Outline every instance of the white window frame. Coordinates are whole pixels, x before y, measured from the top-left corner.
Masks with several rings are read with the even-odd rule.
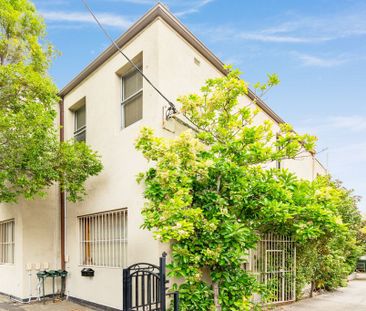
[[[77,126],[77,114],[80,109],[84,108],[85,110],[85,118],[86,116],[86,105],[84,104],[74,111],[74,138],[76,139],[77,136],[84,133],[85,135],[85,140],[83,141],[86,141],[86,123],[85,121],[85,125],[79,128]]]
[[[79,266],[88,266],[112,268],[124,268],[127,263],[127,253],[128,237],[127,233],[128,221],[128,217],[127,208],[115,210],[85,215],[78,217],[79,235]]]
[[[0,266],[3,265],[13,265],[15,261],[15,220],[13,219],[9,219],[11,220],[0,221]],[[8,261],[9,255],[6,256],[6,260],[5,257],[5,253],[10,251],[10,261],[9,259]],[[8,235],[7,230],[9,230],[9,226],[11,231],[10,238]]]
[[[134,68],[133,68],[121,77],[121,125],[122,129],[126,128],[125,123],[124,105],[128,103],[137,97],[141,95],[142,99],[143,97],[143,79],[141,89],[136,92],[128,97],[129,98],[124,98],[124,80],[132,75],[137,72],[138,72],[138,70]],[[137,66],[142,72],[142,65],[137,65]],[[143,115],[141,119],[135,122],[136,123],[142,119]],[[143,113],[143,107],[142,108],[142,115]],[[131,123],[129,126],[132,125]],[[143,105],[143,101],[142,104]]]

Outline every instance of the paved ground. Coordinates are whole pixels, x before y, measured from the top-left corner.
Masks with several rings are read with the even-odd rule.
[[[305,299],[299,302],[289,305],[285,307],[280,307],[275,310],[292,311],[302,311],[306,310],[313,311],[366,311],[366,274],[358,274],[357,279],[349,282],[349,286],[345,288],[341,288],[335,291],[330,293],[326,293],[315,297],[311,299]]]
[[[359,274],[356,280],[350,281],[348,287],[339,289],[333,292],[320,295],[310,299],[305,299],[299,302],[286,306],[276,308],[276,310],[283,311],[362,311],[366,311],[366,274]],[[95,310],[66,301],[57,301],[54,303],[51,301],[44,303],[23,304],[11,302],[8,297],[0,295],[0,311],[70,311],[88,311]]]
[[[42,303],[34,302],[30,304],[25,304],[15,303],[9,300],[7,296],[0,295],[0,311],[39,311],[37,310],[44,311],[85,311],[96,310],[94,309],[86,308],[86,307],[75,304],[68,301],[55,301],[57,302],[47,301],[46,303]]]

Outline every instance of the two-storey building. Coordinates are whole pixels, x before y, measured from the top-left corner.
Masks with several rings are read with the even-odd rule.
[[[144,203],[142,186],[137,184],[136,175],[146,169],[148,164],[141,154],[135,150],[134,143],[142,126],[153,127],[158,135],[172,137],[183,129],[183,125],[173,119],[165,121],[166,103],[159,95],[123,57],[111,45],[59,92],[63,100],[60,107],[61,138],[83,140],[101,155],[104,169],[99,176],[91,178],[87,183],[88,194],[83,202],[75,203],[66,202],[56,185],[51,187],[46,198],[27,201],[22,199],[16,204],[0,204],[0,292],[23,299],[38,295],[36,272],[45,269],[59,269],[64,266],[68,272],[65,292],[68,296],[105,306],[122,309],[122,268],[130,264],[141,261],[154,263],[167,247],[154,240],[151,233],[140,228],[142,221],[140,211]],[[173,15],[162,4],[157,4],[125,32],[116,42],[160,90],[170,99],[186,94],[198,91],[208,78],[223,76],[225,72],[222,62]],[[294,161],[282,161],[281,166],[295,172],[302,178],[310,179],[325,171],[313,155]],[[269,119],[277,126],[284,121],[258,98],[256,102],[261,111],[257,117],[257,123]],[[81,270],[87,266],[96,270],[93,278],[81,276]],[[256,97],[251,91],[243,101],[250,102]],[[46,291],[50,291],[51,284],[49,279],[46,283]]]

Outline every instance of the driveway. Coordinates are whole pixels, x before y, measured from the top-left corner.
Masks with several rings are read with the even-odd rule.
[[[9,300],[7,296],[0,295],[0,311],[58,311],[90,311],[96,309],[92,309],[67,301],[54,301],[56,302],[48,301],[46,303],[40,302],[34,302],[30,304],[15,303]]]
[[[317,311],[366,311],[366,274],[362,274],[358,273],[357,279],[349,282],[349,286],[345,288],[341,288],[335,291],[317,296],[311,299],[305,299],[299,302],[290,305],[277,308],[276,310],[291,311],[302,311],[306,310]]]

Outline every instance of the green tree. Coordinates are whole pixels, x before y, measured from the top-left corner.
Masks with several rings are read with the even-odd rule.
[[[275,208],[275,204],[269,205],[268,191],[276,197],[289,195],[276,184],[275,170],[265,170],[262,166],[276,160],[286,158],[293,158],[305,151],[313,151],[315,139],[308,135],[297,135],[288,124],[281,124],[276,134],[270,121],[256,125],[254,119],[258,111],[251,106],[241,103],[241,98],[247,94],[247,85],[239,77],[239,72],[233,69],[226,77],[208,80],[205,86],[201,89],[202,95],[195,94],[179,98],[182,112],[196,130],[192,132],[188,131],[173,139],[155,137],[152,130],[146,128],[142,130],[136,146],[148,160],[154,161],[155,165],[139,177],[146,185],[145,196],[149,200],[143,211],[144,227],[154,232],[156,238],[163,242],[171,242],[173,262],[170,267],[172,276],[185,279],[180,288],[182,303],[182,310],[248,310],[251,305],[250,298],[253,293],[260,290],[259,286],[255,281],[242,267],[247,255],[247,251],[254,246],[257,239],[256,230],[261,227],[256,217],[266,213],[260,210],[267,208]],[[275,76],[270,76],[269,83],[260,86],[262,91],[269,88],[278,81]],[[285,217],[281,206],[277,206],[279,219],[276,224]],[[271,184],[266,182],[272,178]]]
[[[337,216],[336,222],[342,230],[326,230],[318,234],[317,238],[306,241],[298,245],[297,260],[298,268],[297,275],[298,281],[297,285],[298,289],[298,295],[301,295],[301,289],[306,284],[311,284],[310,296],[314,290],[323,289],[333,289],[339,286],[345,286],[348,275],[355,270],[357,259],[364,253],[365,249],[364,243],[361,232],[362,226],[362,220],[360,212],[357,207],[359,199],[353,192],[344,188],[340,182],[331,180],[329,176],[318,177],[313,183],[315,192],[312,196],[316,199],[316,203],[321,207],[323,212],[329,212]]]
[[[359,230],[359,213],[351,193],[326,176],[319,176],[313,181],[302,180],[288,170],[271,168],[269,164],[277,160],[307,156],[314,151],[315,137],[296,134],[288,124],[281,124],[277,130],[270,121],[258,124],[255,118],[258,112],[253,103],[242,102],[248,88],[237,70],[231,70],[227,76],[215,79],[209,79],[201,89],[201,93],[180,97],[181,111],[193,128],[172,139],[156,137],[151,129],[143,128],[135,146],[153,164],[148,171],[139,175],[138,180],[144,183],[147,202],[142,212],[144,219],[143,227],[153,232],[157,240],[171,244],[172,260],[169,273],[181,281],[179,287],[182,311],[222,310],[226,311],[249,310],[255,307],[252,302],[253,294],[260,293],[263,300],[271,295],[270,288],[265,288],[248,272],[243,269],[249,250],[254,247],[261,233],[272,232],[293,236],[301,254],[299,262],[298,284],[302,287],[307,283],[325,284],[329,288],[338,286],[352,267],[358,252],[355,236]],[[270,75],[267,83],[254,85],[263,94],[279,82],[276,75]]]
[[[45,25],[43,20],[38,14],[33,4],[26,0],[0,0],[0,202],[15,202],[20,195],[30,199],[36,195],[42,195],[51,184],[58,182],[68,193],[69,199],[74,201],[82,198],[85,192],[84,183],[89,176],[98,174],[101,170],[102,166],[98,155],[83,143],[72,141],[60,143],[58,137],[56,104],[60,101],[57,95],[57,89],[48,75],[47,70],[55,53],[52,45],[45,41]]]

